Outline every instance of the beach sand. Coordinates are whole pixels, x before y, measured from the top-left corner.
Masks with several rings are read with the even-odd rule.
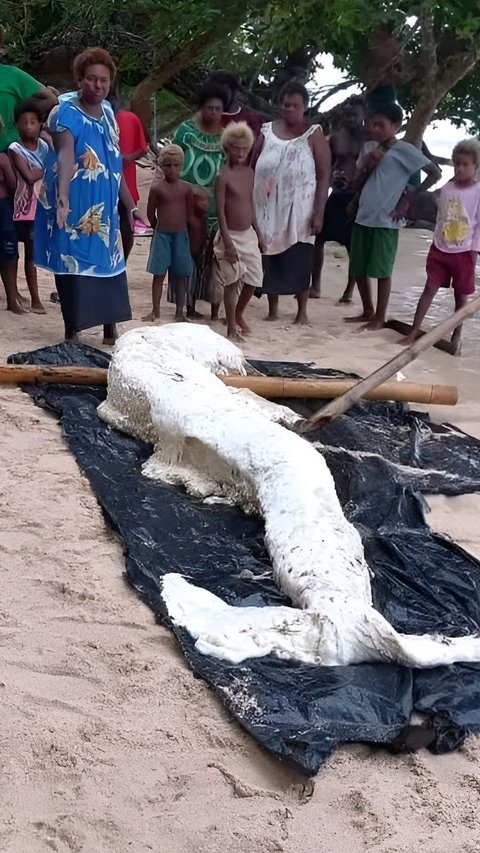
[[[480,738],[471,737],[459,752],[437,757],[425,751],[397,756],[360,744],[337,749],[312,783],[265,752],[237,725],[206,686],[187,667],[170,632],[155,623],[153,615],[124,580],[122,546],[106,524],[93,493],[63,441],[56,418],[37,408],[18,388],[0,388],[2,439],[0,447],[2,586],[0,618],[2,724],[0,730],[0,850],[27,853],[46,851],[98,853],[300,853],[412,853],[479,853],[480,831],[476,813],[480,805]],[[335,305],[347,275],[343,250],[328,246],[322,300],[310,302],[311,327],[290,326],[294,313],[294,299],[282,298],[280,322],[264,323],[265,300],[254,300],[247,314],[254,331],[243,350],[250,356],[303,361],[365,374],[398,352],[398,335],[391,331],[361,334],[342,320],[356,308]],[[480,357],[467,352],[458,360],[434,350],[403,371],[410,380],[458,384],[462,396],[458,407],[431,410],[435,419],[451,421],[480,438]],[[60,308],[47,300],[54,283],[42,273],[41,290],[48,316],[17,317],[1,310],[0,356],[57,343],[62,335]],[[432,499],[431,523],[480,558],[479,496]],[[402,233],[391,315],[404,316],[414,288],[421,287],[426,240],[421,231]],[[134,326],[149,308],[150,278],[144,271],[149,239],[138,238],[128,267],[134,320],[122,328]],[[100,345],[100,329],[81,335],[85,344]],[[171,321],[174,309],[164,301],[163,321]]]

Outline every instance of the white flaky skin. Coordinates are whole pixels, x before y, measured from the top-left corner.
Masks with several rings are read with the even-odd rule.
[[[176,572],[164,576],[163,595],[171,620],[190,631],[200,652],[236,662],[273,653],[280,657],[326,665],[344,665],[373,661],[390,661],[418,667],[433,666],[460,661],[480,661],[480,637],[449,638],[398,634],[372,605],[370,575],[359,534],[345,518],[335,491],[334,481],[323,457],[311,444],[290,429],[300,418],[288,408],[264,401],[250,392],[227,388],[215,373],[245,373],[246,365],[239,348],[207,327],[185,324],[132,330],[121,337],[116,345],[109,372],[107,400],[98,408],[100,417],[110,425],[153,444],[155,450],[143,468],[145,475],[180,485],[199,498],[220,497],[264,517],[266,544],[271,558],[275,583],[290,597],[294,607],[232,607],[208,591],[194,586]]]

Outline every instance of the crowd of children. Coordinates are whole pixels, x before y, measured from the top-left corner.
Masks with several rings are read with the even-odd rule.
[[[386,104],[368,117],[366,131],[368,140],[360,151],[353,180],[349,181],[350,206],[344,216],[352,221],[349,275],[358,287],[364,311],[348,321],[364,321],[366,329],[380,329],[385,323],[400,226],[404,222],[414,189],[408,184],[413,174],[423,169],[427,176],[420,189],[425,190],[438,180],[440,170],[414,146],[395,138],[404,117],[398,104]],[[224,303],[228,338],[237,340],[250,331],[243,312],[256,289],[262,287],[262,259],[253,203],[254,175],[250,156],[257,139],[245,120],[227,124],[220,137],[226,160],[216,179],[215,193],[218,229],[211,243],[209,278],[211,304]],[[204,225],[205,209],[199,202],[195,187],[181,179],[185,153],[179,145],[166,145],[158,155],[159,171],[149,192],[147,215],[153,234],[147,269],[152,275],[152,309],[143,320],[154,321],[160,317],[161,296],[166,276],[176,305],[175,320],[185,322],[188,285],[194,269],[193,257],[207,237]],[[30,311],[45,314],[39,294],[33,255],[35,211],[41,188],[48,143],[41,138],[42,116],[34,100],[25,100],[15,108],[15,122],[19,138],[0,154],[0,259],[2,270],[15,270],[15,277],[3,275],[8,309],[18,314],[28,311],[15,283],[19,243],[23,243],[25,276],[30,296]],[[476,180],[480,164],[480,143],[473,139],[457,144],[453,152],[454,177],[441,190],[437,222],[426,266],[427,282],[416,311],[411,333],[402,343],[409,344],[421,333],[421,324],[439,287],[453,287],[456,309],[461,308],[475,289],[475,266],[480,244],[480,183]],[[374,308],[369,279],[377,278],[377,300]],[[322,228],[325,236],[332,231],[327,220]],[[332,175],[339,178],[334,161]]]

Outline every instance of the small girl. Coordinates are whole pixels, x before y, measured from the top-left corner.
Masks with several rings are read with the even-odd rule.
[[[17,176],[17,186],[14,198],[14,210],[13,219],[16,226],[18,242],[24,242],[24,263],[25,275],[31,299],[31,311],[38,314],[44,314],[45,310],[40,299],[38,289],[37,272],[33,260],[34,224],[37,200],[44,173],[44,164],[48,149],[47,143],[39,137],[42,124],[41,112],[34,101],[28,100],[18,104],[13,113],[20,141],[11,143],[8,150]]]
[[[476,140],[470,139],[458,143],[453,150],[452,157],[454,169],[454,177],[440,191],[436,226],[426,264],[427,280],[425,288],[419,300],[410,334],[402,342],[403,346],[411,344],[422,334],[421,325],[439,287],[453,287],[456,312],[466,304],[469,296],[475,292],[475,274],[477,255],[480,248],[480,187],[476,175],[480,165],[480,143]],[[453,332],[452,341],[458,355],[460,348],[460,327]]]
[[[17,287],[18,242],[15,227],[13,220],[13,204],[12,200],[16,187],[16,178],[9,158],[6,153],[0,153],[0,275],[5,289],[7,301],[7,310],[17,314],[23,314],[27,313],[20,302]],[[0,118],[0,131],[3,124]]]

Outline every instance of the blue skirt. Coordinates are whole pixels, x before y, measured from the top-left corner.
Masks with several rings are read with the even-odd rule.
[[[132,316],[129,300],[126,271],[111,277],[103,277],[67,274],[55,274],[55,282],[60,301],[63,318],[66,328],[72,333],[98,326],[130,320]]]
[[[298,242],[283,252],[275,255],[263,255],[262,259],[264,274],[261,293],[271,295],[292,295],[308,289],[310,284],[313,256],[313,244]]]

